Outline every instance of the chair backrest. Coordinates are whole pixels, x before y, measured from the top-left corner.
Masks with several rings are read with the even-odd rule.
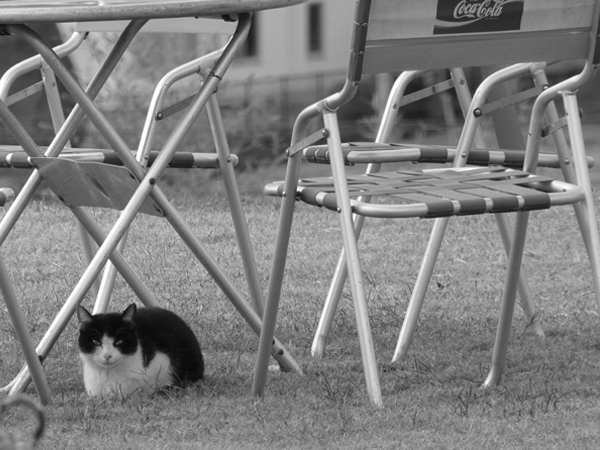
[[[427,69],[482,66],[523,62],[550,61],[581,59],[599,59],[600,54],[593,55],[598,27],[599,0],[358,0],[355,15],[355,22],[349,78],[359,76],[359,72],[368,73],[392,72],[413,69]]]

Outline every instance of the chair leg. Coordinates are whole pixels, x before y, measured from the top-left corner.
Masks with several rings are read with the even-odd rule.
[[[404,319],[395,351],[391,362],[396,362],[405,357],[414,333],[420,312],[438,255],[449,218],[439,218],[434,221],[434,225],[427,246],[421,266]]]
[[[525,149],[525,143],[519,130],[521,129],[516,108],[513,106],[495,111],[491,114],[499,148],[514,149]],[[525,268],[521,266],[521,273],[518,284],[518,293],[521,306],[527,322],[536,335],[543,339],[545,335],[539,318],[536,314],[536,308],[528,286]],[[509,254],[511,244],[510,229],[508,217],[502,214],[496,214],[495,218],[501,235],[506,254]],[[499,85],[489,95],[489,101],[499,100],[517,92],[517,88],[513,81],[508,84]],[[500,66],[482,68],[482,76],[487,77],[500,68]],[[477,145],[486,148],[485,138],[480,134],[476,139]]]
[[[342,249],[324,305],[315,334],[311,350],[314,357],[321,358],[324,354],[327,339],[342,293],[348,274],[347,264],[344,250]],[[364,216],[356,216],[354,220],[355,234],[357,241],[360,234],[365,218]]]
[[[581,209],[582,223],[585,223],[585,226],[580,225],[580,227],[590,262],[595,291],[595,296],[598,307],[600,310],[600,236],[597,223],[593,197],[591,191],[585,195],[585,197],[581,204]]]
[[[569,163],[571,156],[566,138],[562,130],[559,130],[552,135],[565,181],[582,186],[585,192],[585,200],[581,203],[577,203],[573,205],[576,216],[589,257],[594,281],[596,301],[600,308],[600,247],[598,227],[595,211],[588,166],[585,160],[585,146],[583,140],[576,95],[567,92],[562,95],[567,113],[568,127],[574,159],[573,164]],[[560,119],[555,103],[551,102],[548,106],[545,113],[549,123],[555,123]],[[548,85],[548,80],[544,70],[540,69],[533,73],[534,79],[538,85]],[[578,159],[576,155],[581,155]]]
[[[339,286],[343,287],[348,267],[350,267],[350,281],[352,289],[363,365],[370,402],[380,408],[383,403],[368,316],[358,256],[355,229],[347,193],[347,186],[336,186],[336,191],[346,193],[338,204],[341,210],[342,233],[344,240],[344,251],[339,261],[344,261],[344,255],[349,254],[351,263],[339,272]],[[263,321],[263,329],[260,340],[252,393],[262,397],[267,376],[268,358],[275,326],[290,233],[295,199],[293,195],[285,195],[283,199],[272,268]],[[300,168],[300,155],[296,155],[288,163],[285,188],[286,193],[295,192]],[[335,114],[324,114],[324,125],[330,131],[328,142],[331,148],[336,148],[341,154],[341,143]],[[331,166],[335,177],[342,185],[346,184],[343,165],[338,155],[334,155]],[[339,296],[332,296],[336,303],[330,311],[334,312]]]
[[[599,234],[591,182],[586,159],[585,148],[579,115],[579,109],[576,95],[572,92],[564,92],[563,97],[568,124],[569,134],[573,155],[577,180],[577,184],[583,188],[584,192],[584,198],[579,207],[581,210],[580,227],[588,253],[591,265],[597,304],[600,309],[600,234]]]
[[[409,348],[432,274],[435,263],[449,218],[436,219],[413,292],[406,313],[392,361],[397,362],[405,357]],[[536,334],[543,338],[545,334],[535,314],[536,310],[531,298],[523,267],[520,274],[518,281],[518,290],[522,308],[526,319]],[[510,249],[509,224],[505,215],[495,215],[507,254]]]
[[[529,212],[522,212],[517,214],[514,237],[509,256],[506,282],[505,283],[503,297],[494,348],[492,360],[491,370],[483,384],[484,387],[490,387],[498,384],[504,368],[516,296],[518,283],[522,261],[523,252],[525,244]]]
[[[536,314],[536,307],[532,300],[532,298],[527,281],[527,279],[525,267],[521,267],[518,282],[518,295],[521,307],[525,316],[526,321],[537,336],[543,339],[545,338],[545,334],[538,316]],[[508,218],[506,214],[495,214],[495,216],[507,256],[509,254],[511,246],[510,229]]]
[[[324,355],[326,343],[333,321],[343,290],[348,274],[347,264],[344,250],[342,249],[326,299],[319,320],[311,348],[312,356],[321,359]]]
[[[2,257],[0,255],[0,289],[14,329],[23,351],[26,362],[39,395],[41,403],[45,405],[49,403],[51,399],[51,393],[39,358],[27,329],[26,323],[16,297],[6,266]],[[9,389],[13,386],[9,385],[4,389]]]
[[[359,339],[367,388],[371,403],[377,407],[382,407],[383,404],[371,331],[370,327],[356,237],[344,166],[341,148],[341,142],[336,114],[328,112],[323,115],[325,128],[329,130],[328,145],[331,150],[331,166],[335,188],[344,245],[349,275],[349,279],[353,298]]]
[[[264,307],[263,324],[260,336],[252,388],[252,395],[263,397],[268,374],[268,370],[282,288],[293,218],[298,182],[302,159],[302,155],[299,151],[288,155],[288,160],[285,177],[284,189],[275,243],[267,293]],[[291,144],[296,144],[301,140],[300,136],[305,136],[311,120],[319,115],[318,109],[314,105],[302,111],[295,122],[292,134]]]
[[[291,231],[293,215],[295,204],[295,195],[285,193],[296,193],[302,157],[299,153],[289,158],[285,179],[285,190],[281,207],[268,288],[264,309],[262,330],[260,335],[252,389],[252,395],[263,397],[268,374],[268,370],[275,329],[283,282],[284,272]]]
[[[245,216],[242,205],[233,165],[231,164],[230,151],[216,95],[212,95],[207,102],[207,111],[215,145],[219,158],[219,162],[231,213],[234,227],[239,246],[250,294],[255,310],[261,318],[264,312],[264,301],[254,254]]]

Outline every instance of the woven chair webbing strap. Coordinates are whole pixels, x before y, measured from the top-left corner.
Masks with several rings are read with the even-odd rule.
[[[482,168],[471,170],[467,172],[450,170],[426,172],[420,171],[401,171],[354,175],[347,178],[350,198],[371,197],[375,203],[377,197],[384,197],[394,203],[426,203],[428,212],[422,217],[434,217],[456,215],[509,212],[550,208],[551,204],[549,194],[531,187],[532,183],[550,182],[551,178],[504,168]],[[299,196],[302,201],[335,209],[337,204],[332,179],[324,177],[300,180]]]

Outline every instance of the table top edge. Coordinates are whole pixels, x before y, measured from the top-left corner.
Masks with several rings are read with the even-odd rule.
[[[307,2],[307,0],[102,0],[0,0],[0,24],[41,23],[54,23],[69,22],[127,20],[187,17],[204,17],[225,16],[293,6]]]

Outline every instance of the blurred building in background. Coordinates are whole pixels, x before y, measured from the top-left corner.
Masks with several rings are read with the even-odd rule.
[[[287,76],[308,76],[318,73],[327,73],[343,71],[347,64],[350,46],[350,30],[347,25],[351,22],[355,3],[347,0],[312,0],[307,3],[295,7],[259,12],[254,15],[252,28],[246,43],[244,55],[236,61],[231,74],[232,79],[245,79],[249,77],[256,79]]]
[[[310,103],[321,99],[343,85],[349,54],[351,31],[348,27],[354,12],[354,2],[347,0],[311,0],[304,4],[293,7],[259,12],[254,14],[251,30],[240,55],[235,60],[219,89],[219,100],[226,118],[238,122],[230,126],[236,142],[245,143],[248,132],[268,136],[271,148],[288,139],[295,118],[300,110]],[[198,25],[199,34],[178,33],[140,33],[97,99],[104,111],[119,113],[126,109],[142,112],[146,109],[156,83],[170,69],[222,46],[226,43],[227,36],[213,33],[210,23],[208,29]],[[90,79],[113,42],[117,39],[118,33],[93,31],[71,58],[83,83]],[[189,95],[189,83],[197,83],[198,79],[173,85],[174,97]],[[63,29],[64,40],[73,32],[73,24],[64,24]],[[127,114],[129,120],[143,119],[142,115]],[[370,110],[368,93],[365,100],[366,112]],[[141,123],[132,123],[132,128],[139,129]],[[128,95],[118,95],[119,90],[126,90]],[[260,138],[261,146],[266,139]]]

